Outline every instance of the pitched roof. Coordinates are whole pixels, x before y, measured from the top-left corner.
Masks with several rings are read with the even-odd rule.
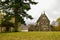
[[[46,17],[46,20],[47,18],[50,23],[50,21],[46,15],[44,11],[43,15],[42,13],[41,16],[38,18],[37,23],[41,20],[42,17]]]
[[[21,30],[28,30],[28,27],[27,26],[22,24],[20,27]]]

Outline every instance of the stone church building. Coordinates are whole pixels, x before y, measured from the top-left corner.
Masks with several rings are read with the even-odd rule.
[[[33,28],[31,27],[27,30],[31,31],[51,31],[52,29],[52,27],[50,25],[50,21],[46,15],[45,12],[42,14],[41,15],[37,21],[35,26]],[[32,29],[31,30],[31,28],[32,28]]]

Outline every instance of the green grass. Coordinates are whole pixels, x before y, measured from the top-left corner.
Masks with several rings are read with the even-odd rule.
[[[60,32],[15,32],[17,33],[13,32],[15,33],[0,33],[0,40],[60,40]]]

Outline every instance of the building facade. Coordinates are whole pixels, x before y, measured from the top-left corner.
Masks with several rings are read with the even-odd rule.
[[[37,21],[36,28],[35,26],[36,30],[41,31],[50,31],[51,29],[50,25],[50,21],[46,15],[45,12],[42,14],[41,15]]]
[[[30,32],[31,30],[34,31],[51,31],[52,29],[52,27],[50,25],[50,21],[46,15],[45,12],[42,14],[41,15],[37,21],[35,26],[34,27],[30,27],[29,30]],[[33,28],[34,30],[32,30]]]

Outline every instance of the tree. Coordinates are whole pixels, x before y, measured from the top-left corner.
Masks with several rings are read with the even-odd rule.
[[[60,31],[60,16],[57,20],[58,24],[57,29],[58,27],[58,31]]]
[[[2,20],[4,16],[4,14],[2,14],[2,10],[0,10],[0,27],[2,32],[2,27],[1,26]]]
[[[1,26],[2,27],[6,27],[6,28],[5,32],[9,32],[11,27],[14,27],[14,24],[12,22],[6,21],[2,21]]]
[[[53,21],[51,24],[51,25],[53,28],[53,30],[58,31],[59,30],[58,25],[58,21],[56,20],[57,21]]]
[[[53,26],[55,31],[60,31],[60,18],[57,18],[57,20],[52,22],[52,26]]]
[[[5,1],[1,0],[0,1],[0,10],[1,8],[6,15],[4,16],[5,18],[5,20],[10,20],[12,16],[15,18],[15,25],[14,29],[15,27],[15,32],[19,31],[18,30],[18,24],[20,21],[21,24],[25,24],[24,17],[32,19],[31,15],[29,15],[25,12],[31,9],[30,6],[30,4],[37,4],[37,3],[31,0],[3,0]]]

